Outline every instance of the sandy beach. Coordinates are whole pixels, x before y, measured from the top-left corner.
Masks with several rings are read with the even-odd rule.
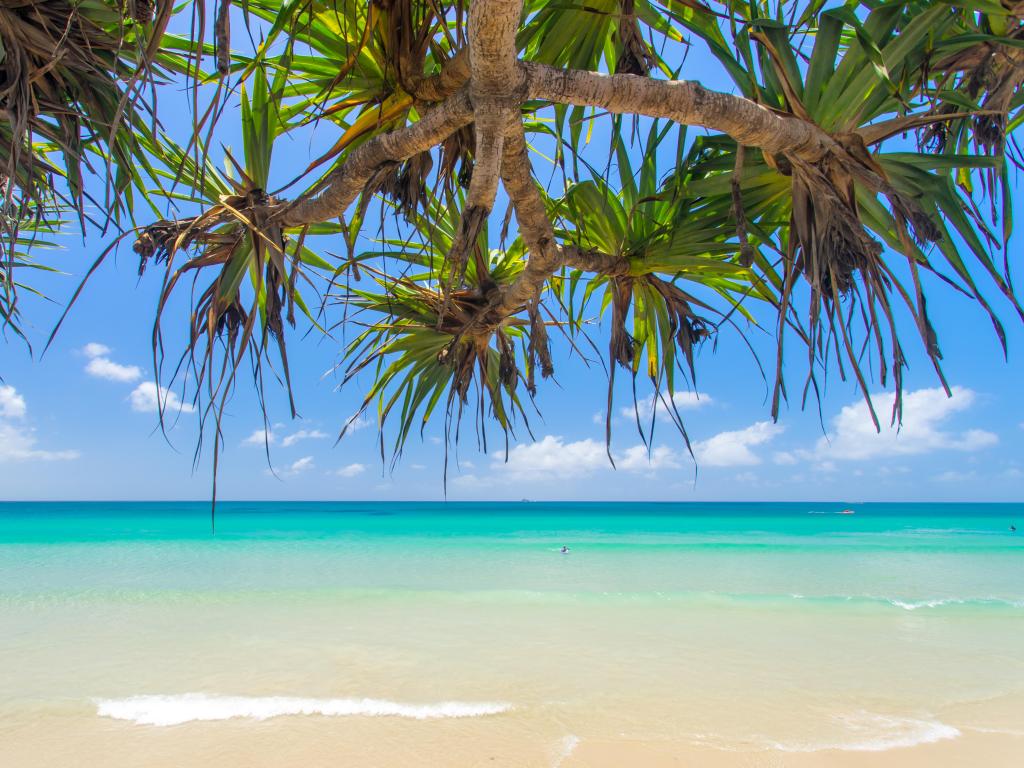
[[[1020,567],[1022,540],[1006,535],[1001,509],[987,517],[965,506],[937,513],[885,505],[850,516],[820,514],[787,504],[695,513],[647,506],[569,510],[537,504],[452,512],[449,508],[316,510],[228,509],[215,540],[203,530],[203,509],[124,508],[73,518],[58,511],[0,519],[0,765],[18,768],[131,767],[495,766],[552,768],[822,766],[859,767],[1018,766],[1024,750],[1024,572]]]

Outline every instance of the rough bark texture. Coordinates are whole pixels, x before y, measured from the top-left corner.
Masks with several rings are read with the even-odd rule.
[[[428,78],[424,78],[414,83],[412,95],[420,101],[437,102],[444,100],[455,93],[469,81],[471,72],[468,50],[463,49],[458,52],[442,66],[441,72]]]
[[[357,197],[376,170],[385,163],[402,161],[416,154],[430,149],[459,129],[471,122],[473,115],[468,94],[462,92],[427,113],[421,120],[405,128],[378,136],[351,152],[344,163],[326,177],[314,194],[299,199],[284,208],[279,215],[281,224],[290,227],[326,221],[341,216]]]
[[[697,125],[728,134],[744,145],[758,147],[767,152],[792,154],[813,163],[834,149],[835,144],[826,132],[809,122],[774,112],[745,98],[709,90],[692,81],[661,81],[629,74],[607,75],[601,73],[558,69],[547,65],[525,62],[521,65],[528,76],[528,90],[531,98],[575,105],[597,107],[616,114],[636,114],[669,119],[681,124]]]
[[[565,266],[608,275],[628,275],[628,261],[616,255],[590,253],[558,242],[533,175],[519,111],[526,99],[593,107],[617,114],[638,114],[727,133],[743,145],[813,163],[843,149],[830,135],[808,121],[778,113],[742,97],[711,91],[691,81],[664,81],[631,74],[608,74],[558,68],[517,59],[516,38],[523,7],[521,0],[474,0],[469,8],[468,49],[458,51],[436,75],[414,83],[414,97],[421,102],[440,102],[414,125],[375,138],[352,152],[339,168],[326,177],[316,193],[284,207],[279,216],[286,227],[328,220],[344,213],[381,165],[401,161],[435,146],[459,129],[473,122],[476,142],[472,177],[466,197],[459,234],[448,258],[458,267],[453,277],[460,282],[469,252],[482,225],[493,208],[499,181],[504,185],[515,209],[520,231],[530,255],[524,270],[495,300],[487,314],[491,318],[515,315],[537,300],[549,277]]]
[[[503,294],[499,312],[505,315],[516,313],[540,294],[547,279],[564,266],[605,274],[625,274],[628,270],[628,261],[620,257],[586,252],[574,246],[559,246],[555,234],[533,175],[522,123],[518,121],[509,131],[505,141],[505,155],[502,167],[502,181],[515,209],[519,230],[530,255],[524,270]]]
[[[475,0],[470,7],[468,29],[472,90],[474,96],[486,96],[499,99],[512,97],[518,89],[524,76],[518,69],[515,38],[523,8],[522,0]]]

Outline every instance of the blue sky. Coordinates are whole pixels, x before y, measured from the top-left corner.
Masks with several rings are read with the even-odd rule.
[[[601,366],[561,357],[554,382],[542,385],[536,402],[544,417],[532,417],[533,443],[525,433],[511,445],[507,464],[498,434],[491,430],[489,455],[478,453],[470,426],[449,465],[448,499],[518,498],[727,500],[1019,500],[1024,497],[1024,408],[1020,399],[1022,333],[1018,325],[1009,325],[1010,360],[1005,363],[986,318],[955,294],[936,285],[931,303],[955,397],[947,400],[921,350],[912,342],[903,429],[876,435],[854,386],[833,377],[823,399],[824,435],[814,405],[802,412],[796,402],[785,408],[777,425],[769,422],[766,386],[737,332],[723,332],[716,351],[707,346],[699,355],[697,393],[678,393],[677,402],[695,446],[698,470],[669,424],[660,420],[650,458],[638,437],[627,387],[620,387],[613,444],[618,470],[612,470],[605,455],[603,418],[607,376]],[[17,342],[5,345],[0,402],[0,474],[4,498],[158,499],[205,498],[209,492],[211,455],[207,446],[193,470],[197,414],[182,410],[166,439],[157,428],[149,337],[158,281],[136,279],[134,259],[126,255],[101,269],[47,355],[33,361]],[[339,360],[340,342],[312,337],[293,340],[290,350],[300,420],[290,421],[283,392],[272,388],[270,401],[272,474],[268,467],[259,412],[251,392],[243,386],[228,407],[220,481],[222,499],[442,499],[443,424],[436,422],[427,427],[424,440],[412,439],[394,472],[381,462],[374,420],[334,444],[340,428],[357,409],[369,380],[364,378],[338,392],[338,377],[326,372]],[[96,251],[71,242],[62,264],[69,275],[52,280],[51,295],[63,302]],[[57,316],[58,306],[32,305],[33,339],[38,349]],[[798,356],[789,366],[792,382],[803,379]],[[648,393],[640,388],[640,411],[649,415]],[[887,410],[891,396],[877,395],[880,411]]]
[[[488,455],[478,452],[471,423],[466,425],[460,446],[451,448],[447,490],[448,499],[837,500],[942,500],[1019,501],[1024,499],[1024,406],[1022,400],[1024,328],[993,289],[982,288],[1007,322],[1009,358],[1006,362],[987,317],[964,298],[931,279],[929,309],[938,330],[953,398],[946,398],[907,318],[902,318],[902,337],[909,356],[903,429],[876,435],[855,386],[832,376],[822,399],[822,422],[813,403],[802,412],[797,397],[805,372],[797,349],[786,366],[793,399],[775,425],[769,419],[770,393],[737,330],[722,331],[716,349],[707,346],[699,353],[697,388],[676,398],[694,446],[696,465],[666,420],[660,420],[653,449],[648,453],[637,433],[626,374],[619,374],[612,450],[618,469],[613,471],[605,455],[603,419],[607,379],[601,363],[588,365],[557,343],[556,382],[542,384],[531,421],[535,442],[521,429],[506,458],[499,432],[490,429]],[[87,242],[71,234],[57,262],[65,275],[49,277],[42,286],[55,302],[23,301],[36,358],[14,339],[0,347],[0,494],[6,499],[203,499],[209,496],[212,455],[208,444],[196,459],[197,415],[184,407],[165,436],[158,430],[150,339],[160,276],[155,270],[139,281],[135,256],[126,246],[97,272],[46,356],[37,355],[79,279],[110,239],[91,235]],[[370,380],[364,376],[338,392],[339,376],[328,371],[339,361],[343,340],[294,334],[288,347],[300,420],[290,420],[283,391],[269,387],[271,472],[266,455],[262,420],[253,393],[243,385],[227,408],[219,484],[221,499],[443,499],[443,423],[431,422],[422,441],[412,438],[395,469],[381,460],[376,423],[369,417],[336,445],[339,429],[357,410]],[[275,154],[275,169],[282,176],[336,139],[336,129],[326,123],[306,140],[285,140]],[[704,57],[692,56],[690,73],[713,86],[724,87]],[[771,341],[762,331],[743,329],[768,361]],[[887,412],[892,395],[874,388],[880,413]],[[640,411],[650,414],[649,391],[639,384]],[[1011,241],[1011,259],[1019,261],[1020,235]],[[163,118],[173,113],[173,99],[164,99]],[[179,342],[186,332],[185,318],[178,314]],[[606,337],[597,329],[594,340],[600,348]]]

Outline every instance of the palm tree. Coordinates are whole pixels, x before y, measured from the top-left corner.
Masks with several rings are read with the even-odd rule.
[[[552,4],[537,0],[259,0],[174,5],[168,0],[23,0],[0,7],[0,103],[9,119],[0,130],[6,232],[0,311],[5,325],[16,323],[17,274],[38,263],[32,236],[76,216],[83,227],[101,193],[109,242],[130,236],[141,262],[163,272],[153,347],[157,376],[180,377],[215,426],[244,362],[261,390],[266,372],[276,370],[291,395],[285,342],[298,319],[327,334],[339,324],[355,330],[344,350],[346,381],[362,370],[373,374],[363,409],[375,406],[382,432],[394,423],[392,454],[444,404],[446,430],[457,429],[464,413],[507,434],[528,427],[526,402],[557,367],[550,340],[557,333],[573,348],[589,344],[590,316],[607,318],[607,367],[647,377],[663,402],[695,379],[695,349],[729,325],[743,334],[768,311],[775,337],[773,416],[787,395],[783,349],[799,342],[807,356],[803,401],[830,368],[855,379],[866,398],[872,373],[897,390],[892,419],[898,421],[905,354],[895,317],[906,309],[943,385],[938,341],[927,312],[924,273],[932,273],[979,305],[1006,346],[999,313],[982,292],[994,287],[1011,311],[1024,318],[1012,290],[1006,246],[1012,229],[1010,167],[1019,158],[1013,139],[1024,94],[1024,3],[1009,1],[869,0],[826,9],[823,1],[597,0]],[[270,190],[274,143],[315,127],[332,144],[283,188]],[[184,284],[194,297],[186,348],[165,359],[163,309]],[[185,134],[156,115],[161,88],[189,88],[193,116]],[[685,53],[702,47],[733,85],[724,91],[702,86]],[[219,149],[218,135],[237,95],[244,147],[239,156]],[[357,238],[377,230],[376,215],[394,217],[410,236],[388,236],[360,252]],[[591,144],[593,125],[600,120],[608,148]]]

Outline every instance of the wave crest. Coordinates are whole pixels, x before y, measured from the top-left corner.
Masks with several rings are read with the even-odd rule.
[[[171,726],[196,721],[213,721],[241,718],[264,720],[276,717],[301,715],[387,717],[399,717],[419,720],[476,717],[500,714],[512,709],[511,704],[496,702],[471,702],[449,701],[424,704],[413,704],[366,698],[321,699],[279,696],[265,697],[221,696],[198,693],[173,695],[141,695],[118,699],[96,699],[97,715],[144,725]]]
[[[961,735],[961,731],[955,727],[937,720],[891,716],[862,712],[857,714],[838,717],[852,738],[848,740],[834,743],[773,743],[770,747],[785,752],[815,752],[829,750],[872,752],[909,747],[957,738]]]

